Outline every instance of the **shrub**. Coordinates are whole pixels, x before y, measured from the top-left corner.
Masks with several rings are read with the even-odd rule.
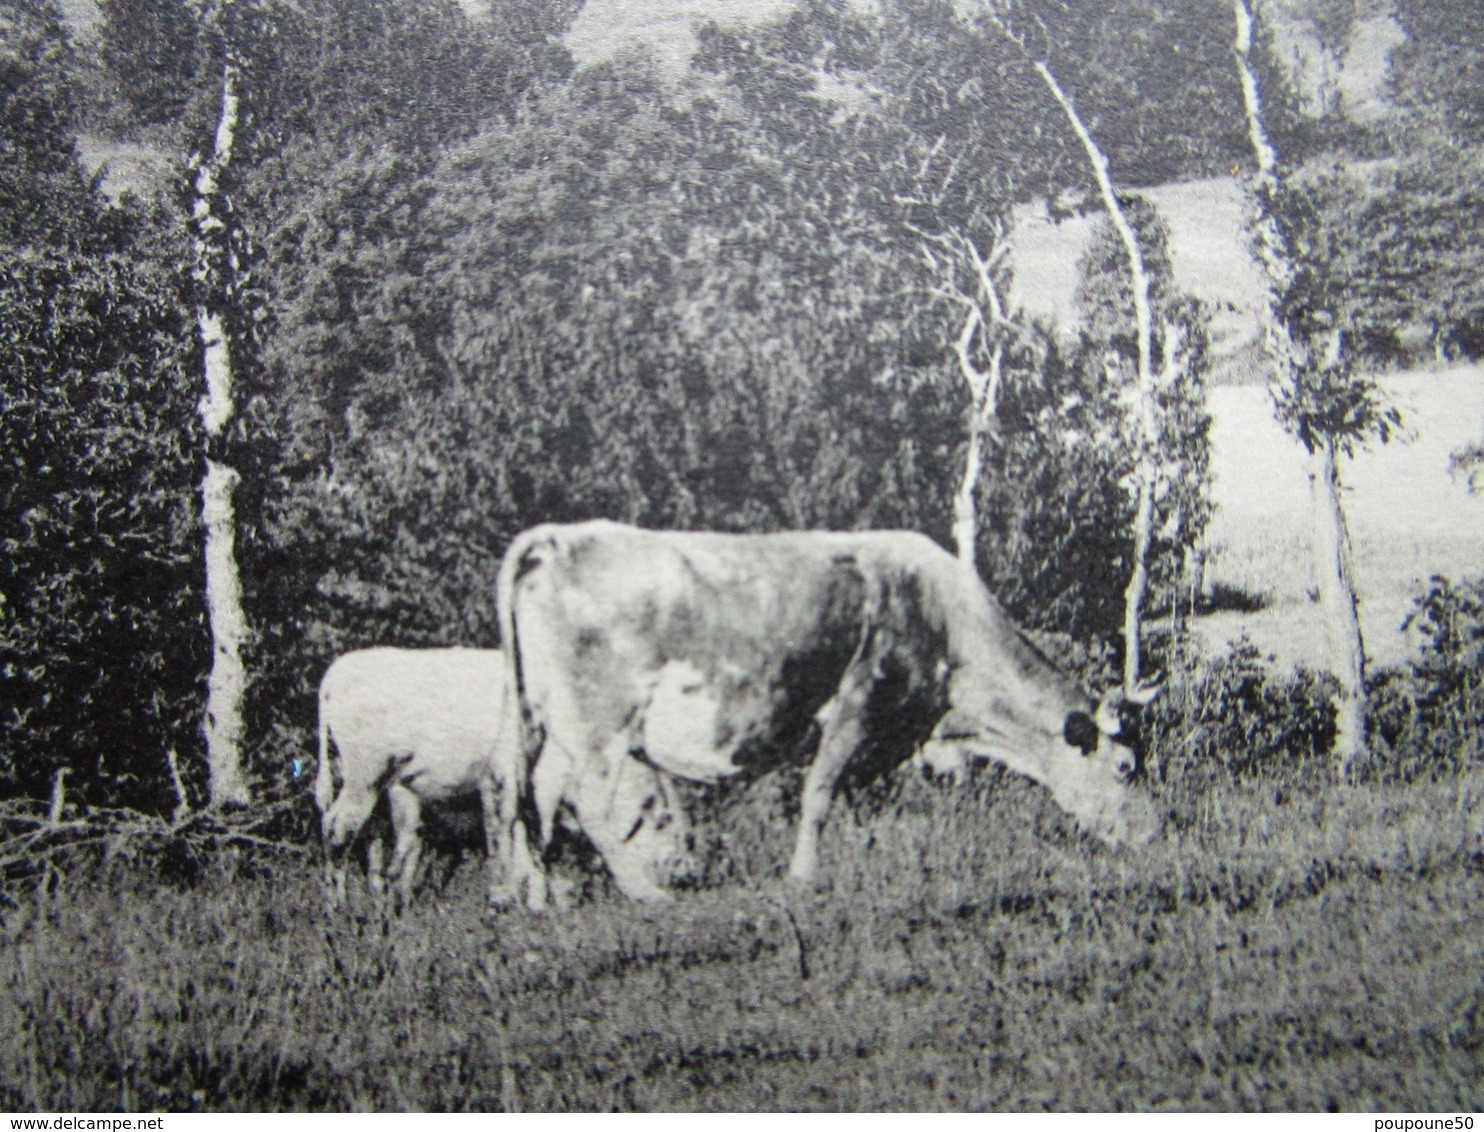
[[[65,765],[77,772],[68,784],[86,802],[151,807],[169,803],[166,751],[175,747],[188,767],[199,747],[198,687],[209,656],[201,619],[199,541],[194,494],[197,470],[192,371],[196,355],[192,324],[171,265],[121,257],[18,251],[0,271],[0,373],[0,444],[11,466],[0,493],[0,791],[45,798],[53,771]]]
[[[1484,577],[1455,582],[1436,574],[1418,595],[1403,628],[1415,629],[1423,640],[1416,661],[1378,674],[1370,690],[1371,731],[1376,757],[1370,770],[1384,780],[1409,780],[1423,776],[1454,773],[1480,762],[1484,754],[1479,725],[1484,716]]]
[[[1328,754],[1334,736],[1333,678],[1301,668],[1291,673],[1282,672],[1248,640],[1236,641],[1226,655],[1202,663],[1188,680],[1170,690],[1146,710],[1147,756],[1153,777],[1172,793],[1199,792],[1220,780],[1255,780],[1292,786],[1328,770]]]

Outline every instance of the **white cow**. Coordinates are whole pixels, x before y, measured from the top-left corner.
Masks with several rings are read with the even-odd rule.
[[[346,853],[355,842],[383,792],[387,795],[394,840],[390,865],[384,869],[380,841],[368,846],[368,873],[371,886],[379,891],[383,879],[393,885],[403,903],[411,896],[421,856],[423,807],[481,796],[487,846],[494,861],[493,781],[490,777],[491,759],[507,720],[507,683],[500,651],[465,648],[407,649],[380,647],[351,652],[335,660],[322,678],[319,694],[319,756],[314,797],[320,809],[328,872],[337,896],[344,897]]]
[[[1145,843],[1160,829],[1160,814],[1136,780],[1139,758],[1122,730],[1121,693],[1094,700],[1025,640],[972,570],[921,534],[897,531],[797,532],[757,535],[656,531],[595,521],[538,527],[517,537],[503,559],[497,592],[517,742],[499,745],[503,791],[498,844],[507,853],[505,886],[491,894],[542,908],[548,899],[543,858],[558,811],[566,806],[597,847],[620,889],[635,900],[669,900],[663,840],[636,840],[646,802],[666,809],[665,776],[703,783],[755,779],[790,758],[806,766],[789,878],[806,886],[816,881],[822,831],[841,783],[886,772],[922,747],[924,764],[946,770],[992,759],[1044,786],[1087,830],[1111,843]],[[518,804],[527,798],[539,819],[534,845]]]

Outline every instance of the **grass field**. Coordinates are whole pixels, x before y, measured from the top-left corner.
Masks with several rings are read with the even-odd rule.
[[[836,815],[825,865],[833,891],[801,898],[776,885],[789,829],[769,812],[767,783],[725,813],[719,830],[754,880],[684,895],[672,909],[653,910],[620,901],[600,881],[577,907],[539,919],[516,913],[484,921],[480,870],[472,863],[398,919],[363,908],[325,918],[315,869],[307,861],[214,860],[193,883],[164,884],[125,868],[90,888],[63,887],[4,914],[0,950],[0,1109],[302,1109],[1300,1109],[1477,1110],[1484,1101],[1484,862],[1484,782],[1477,777],[1377,793],[1351,787],[1285,794],[1268,783],[1164,800],[1174,811],[1169,838],[1146,851],[1115,854],[1083,842],[1035,788],[989,772],[962,791],[905,778],[884,805]]]
[[[1417,643],[1401,629],[1416,589],[1436,572],[1457,579],[1484,573],[1484,495],[1473,495],[1448,472],[1449,453],[1484,434],[1484,368],[1462,366],[1436,372],[1419,371],[1387,376],[1383,389],[1403,413],[1408,435],[1392,443],[1366,451],[1341,466],[1363,630],[1370,659],[1380,665],[1400,663]],[[1283,662],[1322,666],[1325,656],[1320,609],[1311,599],[1310,506],[1302,449],[1273,421],[1270,398],[1262,387],[1220,387],[1211,392],[1213,494],[1218,508],[1207,538],[1213,557],[1211,581],[1261,600],[1264,607],[1253,613],[1225,613],[1206,618],[1201,632],[1213,650],[1242,632]]]

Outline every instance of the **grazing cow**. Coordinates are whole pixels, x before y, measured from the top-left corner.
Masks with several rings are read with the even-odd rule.
[[[480,796],[484,804],[486,844],[494,832],[489,774],[501,729],[507,723],[505,666],[499,651],[462,648],[408,649],[382,647],[351,652],[333,661],[322,680],[319,693],[319,758],[315,786],[329,871],[337,894],[344,895],[344,855],[357,838],[383,792],[387,798],[393,834],[391,864],[383,871],[379,841],[368,847],[370,884],[378,890],[384,878],[392,883],[403,901],[411,896],[421,856],[423,806],[442,806]]]
[[[990,757],[1046,786],[1056,801],[1092,831],[1113,843],[1152,838],[1158,824],[1149,798],[1128,785],[1138,766],[1133,750],[1119,739],[1118,703],[1090,701],[1021,636],[972,572],[926,537],[906,532],[727,534],[657,532],[597,521],[537,527],[516,538],[502,562],[498,594],[519,742],[501,746],[502,775],[512,786],[501,801],[508,899],[524,885],[528,904],[539,908],[547,899],[542,867],[520,828],[518,798],[532,799],[545,845],[558,806],[570,805],[625,893],[640,900],[668,898],[655,869],[621,840],[621,826],[588,820],[604,797],[653,785],[633,768],[643,764],[698,783],[756,775],[788,759],[806,762],[800,821],[788,877],[803,884],[815,880],[820,833],[841,779],[867,778],[899,763],[917,749],[927,765],[945,769]]]

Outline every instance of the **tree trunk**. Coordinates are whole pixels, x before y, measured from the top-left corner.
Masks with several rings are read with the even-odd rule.
[[[1134,552],[1133,567],[1124,593],[1125,605],[1123,626],[1125,642],[1123,673],[1124,694],[1132,696],[1138,689],[1140,678],[1142,633],[1141,624],[1142,608],[1148,582],[1148,561],[1152,535],[1153,509],[1153,488],[1150,456],[1146,453],[1141,456],[1138,472],[1138,494],[1134,524]]]
[[[1342,686],[1337,701],[1337,731],[1332,753],[1341,778],[1348,774],[1364,743],[1365,703],[1365,654],[1349,557],[1349,547],[1335,456],[1335,436],[1317,435],[1310,446],[1310,475],[1314,537],[1314,570],[1327,632],[1331,670]],[[1257,76],[1251,65],[1254,21],[1246,0],[1232,0],[1236,29],[1234,47],[1250,137],[1258,167],[1253,189],[1259,209],[1255,224],[1256,248],[1269,282],[1265,335],[1276,357],[1279,383],[1289,384],[1312,360],[1313,344],[1298,341],[1283,315],[1279,303],[1294,278],[1295,269],[1276,207],[1282,184],[1277,153],[1265,131]],[[1326,364],[1337,365],[1342,344],[1338,330],[1333,334]]]
[[[1332,670],[1341,687],[1336,701],[1337,727],[1332,753],[1340,780],[1348,776],[1365,743],[1365,653],[1353,580],[1349,540],[1340,493],[1340,485],[1333,441],[1325,440],[1311,453],[1309,476],[1315,517],[1313,543],[1314,565],[1319,599],[1325,617]]]
[[[978,479],[982,473],[983,457],[983,433],[971,422],[963,472],[959,489],[954,500],[951,533],[957,557],[968,566],[976,567],[977,524],[976,497]]]
[[[1153,322],[1150,281],[1137,238],[1118,201],[1111,178],[1107,158],[1084,125],[1075,108],[1044,61],[1033,64],[1056,101],[1062,109],[1085,152],[1111,223],[1124,247],[1129,263],[1135,313],[1137,353],[1137,386],[1140,433],[1136,475],[1138,487],[1134,535],[1134,563],[1125,593],[1123,686],[1126,695],[1135,695],[1139,685],[1141,662],[1141,616],[1147,585],[1153,508],[1154,472],[1154,453],[1157,434],[1153,363]]]
[[[206,470],[201,487],[205,538],[206,603],[213,648],[204,724],[210,806],[247,805],[250,796],[242,765],[243,707],[246,679],[241,655],[247,632],[235,552],[235,512],[233,494],[239,477],[236,471],[218,458],[221,442],[234,414],[231,359],[226,328],[218,308],[226,288],[218,273],[230,271],[229,256],[225,254],[226,222],[217,212],[219,178],[231,162],[238,120],[237,71],[230,57],[224,66],[220,112],[212,155],[202,163],[196,175],[194,210],[198,302],[196,315],[203,348],[205,392],[198,406],[206,439]]]
[[[1003,344],[998,342],[992,350],[989,374],[981,375],[982,385],[976,389],[970,375],[975,372],[962,351],[961,356],[972,397],[968,442],[960,486],[954,501],[951,533],[958,559],[972,568],[976,568],[977,526],[977,486],[983,470],[984,451],[996,419],[1002,378]]]
[[[1233,12],[1236,25],[1236,34],[1234,43],[1249,135],[1258,167],[1260,184],[1271,192],[1276,191],[1278,159],[1277,153],[1266,131],[1257,76],[1251,65],[1251,52],[1253,44],[1254,18],[1245,0],[1233,0]]]

